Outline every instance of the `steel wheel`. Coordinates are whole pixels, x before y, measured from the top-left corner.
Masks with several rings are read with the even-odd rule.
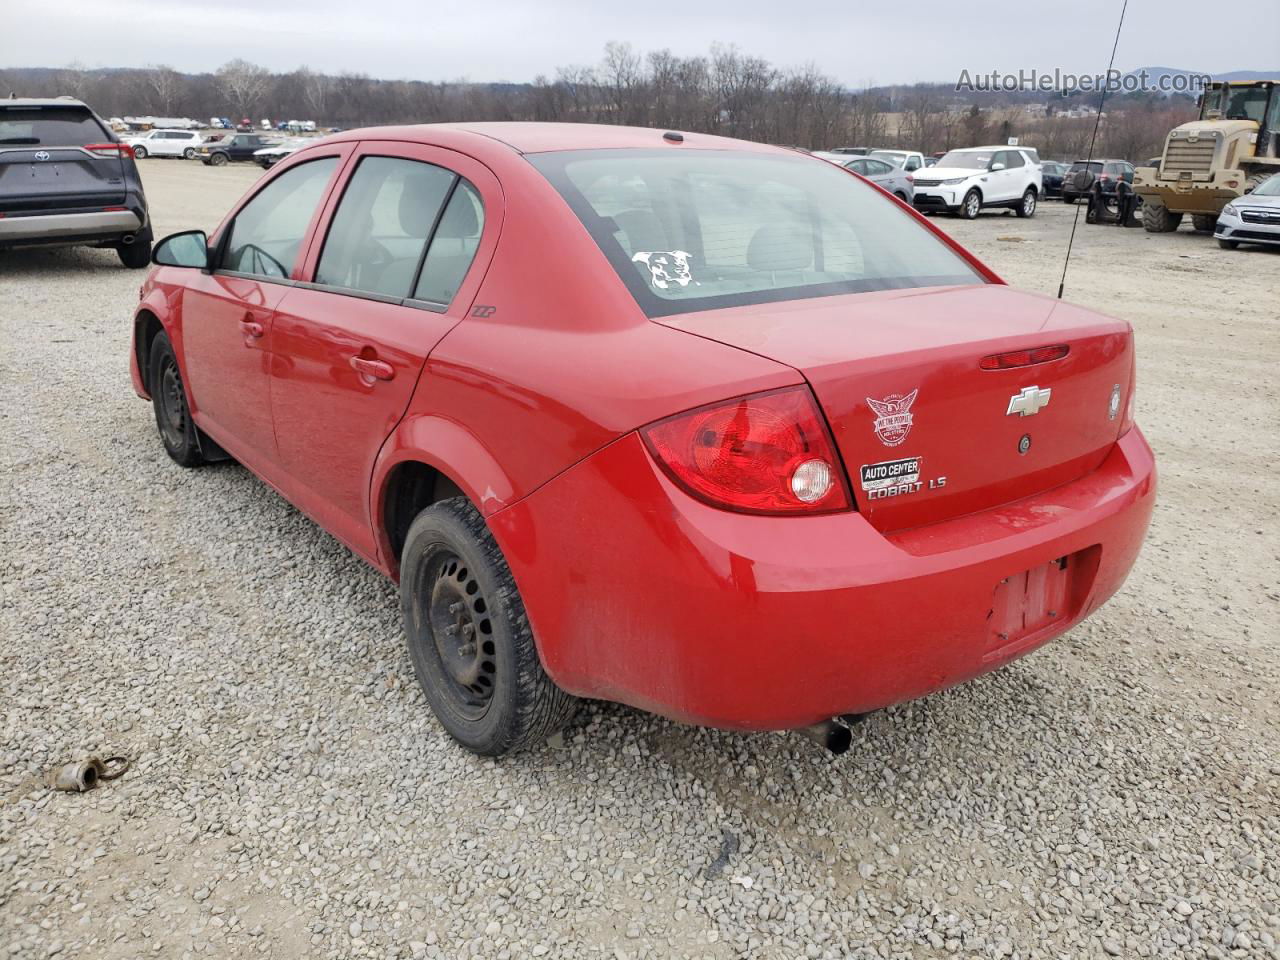
[[[160,332],[153,341],[150,353],[148,381],[157,429],[166,451],[173,460],[184,467],[197,466],[207,461],[201,452],[198,431],[190,415],[180,371],[171,345],[166,334]]]
[[[170,356],[165,358],[161,373],[157,396],[159,412],[158,425],[167,446],[175,448],[182,444],[186,436],[188,416],[183,388],[179,372],[175,360]]]
[[[487,615],[488,605],[475,574],[456,553],[444,549],[419,571],[423,579],[417,595],[428,598],[426,613],[441,671],[458,714],[466,720],[475,721],[483,717],[493,696],[497,654],[492,635],[492,623]]]

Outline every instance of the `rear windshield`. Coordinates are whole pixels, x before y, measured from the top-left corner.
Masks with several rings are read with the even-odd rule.
[[[62,107],[35,108],[29,107],[11,108],[0,105],[0,145],[82,146],[110,141],[110,137],[89,111],[82,108]]]
[[[886,289],[981,283],[983,279],[967,262],[878,188],[825,161],[799,156],[774,156],[736,151],[593,150],[536,154],[528,158],[568,202],[648,316],[655,317],[709,309]]]
[[[1082,171],[1088,168],[1091,172],[1098,173],[1102,171],[1104,165],[1100,162],[1095,162],[1075,161],[1071,167],[1071,171]]]

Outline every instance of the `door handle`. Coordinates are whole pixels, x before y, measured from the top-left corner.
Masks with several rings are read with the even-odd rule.
[[[242,331],[248,336],[252,338],[261,338],[264,334],[264,328],[262,324],[256,321],[245,319],[241,321]]]
[[[390,364],[380,360],[366,358],[359,356],[354,356],[350,358],[350,364],[362,377],[387,381],[394,378],[394,369]]]

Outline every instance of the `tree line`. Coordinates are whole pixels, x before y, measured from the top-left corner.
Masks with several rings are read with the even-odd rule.
[[[700,132],[815,149],[851,145],[908,148],[930,152],[1007,140],[1010,136],[1040,149],[1042,156],[1072,158],[1085,152],[1095,123],[1089,118],[1032,114],[1022,103],[981,110],[975,101],[966,107],[946,84],[921,84],[854,91],[810,65],[785,69],[729,46],[713,46],[705,56],[679,56],[666,49],[642,53],[623,43],[609,43],[599,64],[583,67],[562,67],[527,84],[380,80],[361,73],[326,74],[304,66],[282,74],[237,58],[212,73],[186,74],[164,64],[140,69],[92,69],[79,64],[57,69],[12,69],[0,72],[0,93],[34,96],[71,95],[90,103],[101,115],[316,120],[322,127],[457,121],[522,120],[616,123]],[[1194,105],[1187,99],[1150,96],[1127,99],[1111,109],[1100,129],[1096,154],[1141,160],[1159,151],[1169,127],[1194,115]]]

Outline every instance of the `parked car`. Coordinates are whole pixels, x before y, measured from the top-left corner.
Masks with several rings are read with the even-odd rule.
[[[1121,178],[1132,185],[1135,167],[1126,161],[1117,159],[1104,159],[1102,160],[1076,160],[1064,175],[1061,196],[1064,202],[1073,203],[1080,199],[1086,199],[1093,188],[1095,179],[1100,183],[1103,193],[1109,197],[1115,193],[1116,187]]]
[[[264,148],[278,145],[279,140],[252,133],[235,133],[213,137],[197,148],[196,155],[207,165],[219,166],[229,162],[254,161],[256,151]]]
[[[914,203],[918,209],[929,211],[947,211],[968,219],[975,219],[984,208],[1013,208],[1019,217],[1033,217],[1043,190],[1041,170],[1026,148],[991,146],[949,151],[925,176],[916,175]]]
[[[936,165],[938,161],[938,158],[930,156],[925,156],[923,159],[923,163],[924,167],[932,167]]]
[[[143,159],[149,156],[166,157],[182,157],[188,159],[194,159],[203,140],[199,133],[191,130],[155,129],[144,134],[127,136],[123,140],[131,149],[136,159]]]
[[[1244,196],[1229,202],[1218,216],[1215,232],[1219,245],[1225,249],[1235,249],[1241,243],[1265,245],[1280,245],[1280,173],[1270,177]]]
[[[688,722],[738,729],[804,729],[838,750],[850,734],[836,719],[927,694],[1003,665],[1074,626],[1119,589],[1136,557],[1155,501],[1154,457],[1133,420],[1133,338],[1129,324],[1051,298],[1015,292],[941,230],[858,178],[790,150],[708,136],[609,126],[509,123],[374,128],[325,139],[296,152],[262,177],[209,237],[194,230],[161,241],[133,320],[133,388],[152,403],[163,449],[183,467],[231,455],[397,582],[411,659],[426,698],[445,729],[471,751],[497,755],[539,741],[565,723],[578,696],[617,700]]]
[[[305,138],[292,138],[282,142],[256,150],[253,154],[253,160],[265,169],[269,169],[281,160],[290,155],[311,141]]]
[[[152,238],[148,207],[133,154],[101,118],[84,103],[70,98],[0,100],[0,247],[87,245],[115,249],[125,267],[142,268],[149,264]]]
[[[1064,175],[1068,169],[1066,164],[1053,161],[1047,161],[1041,164],[1041,171],[1045,198],[1061,197]]]
[[[900,167],[907,172],[912,172],[925,166],[925,159],[922,153],[914,151],[892,150],[884,150],[878,149],[870,151],[869,156]]]
[[[865,147],[834,147],[825,152],[835,154],[865,156],[871,152],[871,148]]]
[[[813,155],[827,160],[865,177],[905,202],[911,203],[914,191],[912,181],[913,177],[900,168],[884,161],[869,157],[851,157],[833,152],[817,152]]]

